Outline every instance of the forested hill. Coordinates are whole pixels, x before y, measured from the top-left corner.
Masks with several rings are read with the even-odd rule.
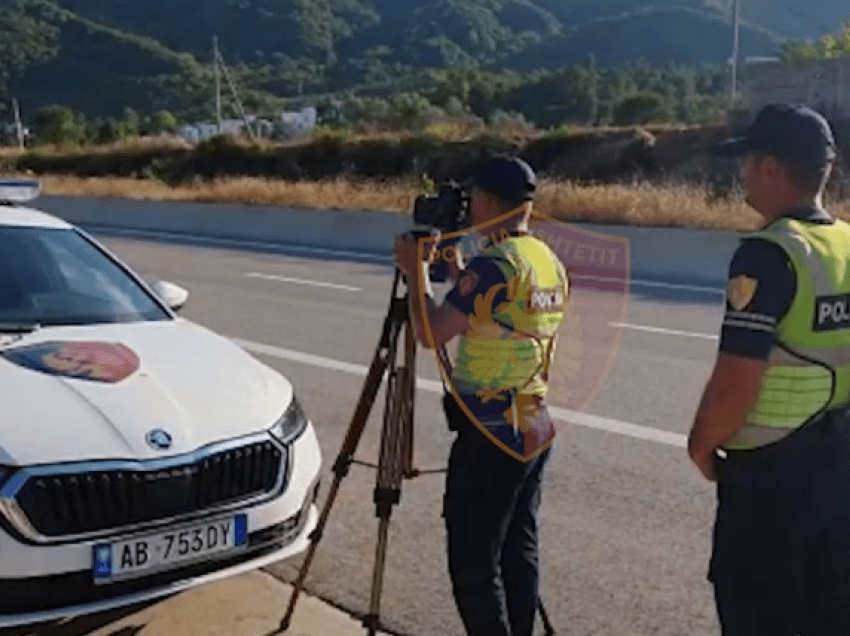
[[[458,47],[464,54],[491,59],[511,55],[545,41],[546,56],[538,65],[546,66],[590,53],[620,61],[632,52],[644,50],[648,58],[661,61],[665,55],[686,62],[715,61],[728,54],[731,0],[203,0],[148,0],[144,2],[116,2],[112,0],[63,0],[62,5],[80,14],[126,30],[152,36],[173,48],[201,55],[209,50],[211,34],[219,34],[225,54],[238,55],[248,61],[277,54],[301,58],[305,53],[319,60],[329,54],[360,55],[372,46],[390,46],[402,62],[427,62],[437,49]],[[743,45],[758,53],[770,52],[770,41],[785,37],[815,37],[839,24],[850,10],[844,0],[742,0],[742,14],[746,27]],[[612,38],[628,38],[627,43]]]
[[[200,113],[209,99],[211,43],[214,34],[247,101],[270,108],[285,103],[274,99],[361,89],[392,91],[418,90],[431,69],[515,70],[521,73],[564,68],[591,60],[604,67],[643,58],[653,65],[723,65],[731,50],[730,0],[146,0],[140,3],[109,0],[0,0],[0,96],[5,102],[14,93],[30,111],[46,103],[67,103],[87,113],[115,114],[128,104],[140,109],[163,108]],[[784,40],[815,37],[838,26],[850,11],[845,0],[743,0],[742,55],[773,55]]]

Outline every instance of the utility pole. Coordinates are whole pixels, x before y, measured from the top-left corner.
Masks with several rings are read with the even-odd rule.
[[[219,62],[218,39],[216,35],[213,38],[213,60],[216,84],[216,107],[217,129],[218,134],[221,134],[222,130],[221,101],[221,74]]]
[[[599,79],[596,59],[594,55],[590,55],[589,65],[591,76],[591,117],[592,125],[595,126],[598,124],[599,109],[598,98],[598,81]]]
[[[734,109],[737,98],[738,67],[740,36],[740,6],[741,0],[733,0],[733,46],[731,62],[732,70],[731,89],[730,110]]]
[[[22,150],[24,149],[24,139],[22,126],[21,122],[19,106],[17,98],[13,98],[13,107],[14,111],[17,135],[19,148]]]
[[[216,47],[216,59],[217,77],[219,68],[223,73],[233,96],[234,100],[241,115],[250,138],[253,140],[255,137],[253,130],[251,129],[250,122],[245,112],[236,90],[235,86],[232,81],[227,67],[222,56]],[[220,106],[220,96],[219,99],[219,132],[221,129]]]

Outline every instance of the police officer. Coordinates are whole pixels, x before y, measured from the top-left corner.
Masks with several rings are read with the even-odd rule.
[[[713,582],[717,609],[724,636],[845,636],[850,633],[850,426],[846,412],[850,403],[850,225],[833,218],[822,205],[822,194],[836,158],[836,145],[829,124],[821,115],[804,106],[772,105],[763,109],[742,136],[719,145],[718,154],[743,158],[742,173],[748,204],[765,219],[762,229],[745,237],[732,259],[718,359],[699,406],[689,440],[689,455],[706,478],[719,483],[709,580]]]
[[[458,353],[452,376],[454,391],[443,399],[450,429],[458,432],[450,454],[444,505],[447,530],[449,567],[455,601],[469,636],[531,636],[538,602],[538,512],[541,501],[541,484],[554,430],[543,400],[547,390],[547,375],[557,329],[563,320],[569,290],[567,276],[559,260],[546,244],[530,235],[527,228],[537,179],[529,166],[518,158],[496,157],[470,182],[470,215],[484,249],[467,264],[441,306],[435,302],[427,274],[428,265],[417,262],[415,242],[399,237],[395,257],[410,282],[419,339],[425,347],[442,345],[460,335]],[[430,338],[421,320],[427,311]]]

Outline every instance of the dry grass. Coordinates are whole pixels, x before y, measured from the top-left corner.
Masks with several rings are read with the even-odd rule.
[[[566,182],[543,182],[539,192],[535,208],[548,215],[564,220],[602,223],[649,226],[687,227],[705,229],[724,229],[747,230],[756,228],[760,217],[746,206],[743,200],[738,196],[713,200],[705,189],[695,186],[672,186],[660,187],[647,184],[582,186]]]
[[[16,147],[0,146],[0,157],[5,158],[17,158],[24,154],[25,152]]]
[[[357,209],[394,211],[403,211],[409,206],[411,198],[425,189],[408,181],[379,183],[344,180],[317,182],[290,182],[249,177],[228,178],[209,183],[172,187],[158,181],[113,177],[84,178],[63,176],[48,176],[40,178],[46,194],[123,198],[162,201],[225,202],[261,205],[275,205],[320,209]]]
[[[250,204],[288,206],[315,209],[361,209],[407,212],[414,197],[427,191],[425,184],[412,181],[372,182],[342,180],[319,182],[291,182],[242,177],[189,186],[171,187],[156,181],[119,178],[82,178],[54,176],[41,178],[46,194],[142,199],[159,201],[234,202]],[[543,181],[535,207],[542,213],[562,220],[631,225],[685,227],[708,229],[748,230],[756,228],[760,219],[738,196],[713,200],[707,191],[693,186],[608,185],[580,186],[566,182]],[[846,201],[829,206],[840,217],[850,220],[850,202]]]

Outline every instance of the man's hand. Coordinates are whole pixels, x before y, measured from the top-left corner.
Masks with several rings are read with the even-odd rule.
[[[705,477],[712,481],[716,481],[716,450],[720,447],[744,426],[747,415],[757,400],[761,387],[761,380],[767,367],[766,361],[720,352],[711,377],[708,382],[699,407],[688,440],[688,452],[691,459]]]
[[[423,262],[431,262],[435,257],[439,240],[439,235],[431,239],[418,239],[409,233],[405,233],[396,237],[394,245],[394,251],[396,264],[409,280],[419,276],[419,271]],[[419,258],[419,240],[425,240],[425,249],[427,250],[422,261]]]
[[[718,481],[717,468],[717,456],[712,452],[709,456],[700,456],[692,458],[697,467],[705,478],[710,482],[714,482]]]

